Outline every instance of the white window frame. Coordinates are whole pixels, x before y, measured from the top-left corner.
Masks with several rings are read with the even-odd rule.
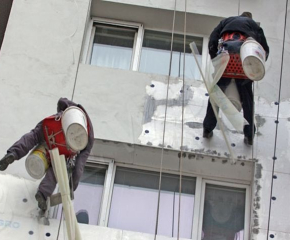
[[[100,209],[98,222],[98,226],[106,226],[106,215],[108,214],[110,206],[111,191],[113,175],[114,164],[114,160],[113,159],[98,157],[89,157],[88,161],[86,162],[89,164],[100,164],[107,165],[108,167],[105,178],[103,191]]]
[[[110,203],[111,191],[110,189],[112,185],[114,163],[114,160],[112,159],[100,157],[90,156],[89,157],[86,163],[86,166],[94,166],[94,164],[103,165],[107,165],[108,167],[105,178],[103,191],[99,214],[98,224],[96,225],[101,226],[106,226],[106,220],[105,222],[107,211],[109,211],[110,206],[109,203]],[[59,205],[55,206],[52,212],[52,218],[57,218],[57,214],[59,210]],[[58,193],[58,188],[57,191]]]
[[[200,203],[201,195],[202,181],[202,177],[198,177],[194,175],[186,173],[181,175],[183,176],[195,178],[196,178],[195,194],[193,210],[193,220],[192,222],[193,224],[191,229],[192,233],[192,239],[197,239],[198,228],[198,224],[195,224],[195,222],[198,223],[199,219],[199,213],[201,202]],[[155,172],[159,172],[159,169],[147,167],[139,166],[134,166],[121,163],[115,163],[114,166],[113,176],[112,180],[112,184],[110,188],[110,194],[111,192],[109,207],[110,208],[113,190],[114,184],[114,180],[117,167],[121,167],[134,169],[139,170],[143,170]],[[162,173],[172,174],[178,176],[179,176],[179,172],[175,171],[173,171],[163,170]],[[109,211],[107,211],[106,226],[108,225]],[[199,195],[196,194],[198,193]]]
[[[85,42],[83,59],[83,63],[88,64],[90,64],[90,60],[92,55],[94,37],[95,35],[95,30],[94,23],[107,24],[107,25],[118,26],[137,29],[137,33],[135,36],[132,56],[130,70],[134,71],[138,71],[139,64],[142,45],[144,29],[142,24],[133,22],[120,21],[116,20],[112,20],[103,18],[93,17],[90,22],[86,37],[87,41]]]
[[[202,46],[202,55],[201,68],[203,72],[202,71],[201,75],[204,74],[206,67],[206,57],[208,53],[208,40],[209,40],[208,36],[199,34],[194,34],[186,33],[186,36],[199,37],[203,39]],[[143,28],[142,40],[140,48],[140,53],[138,65],[138,70],[136,71],[139,71],[140,57],[141,57],[142,45],[145,32],[145,30],[158,31],[156,32],[170,33],[170,31],[166,31],[162,29],[150,28]],[[176,34],[183,35],[184,33],[185,32],[175,31],[174,34]],[[202,76],[201,79],[195,79],[198,80],[202,80],[203,82]]]
[[[201,193],[201,199],[200,203],[204,203],[200,206],[199,214],[198,229],[198,235],[196,238],[192,238],[194,239],[201,240],[202,234],[203,217],[205,196],[206,184],[210,184],[222,186],[238,188],[244,189],[246,190],[245,203],[245,208],[244,229],[244,240],[248,240],[249,239],[250,217],[251,195],[250,186],[248,185],[244,185],[235,183],[223,182],[211,180],[204,179],[202,180]]]
[[[93,42],[95,34],[95,30],[94,23],[105,24],[115,26],[120,26],[137,29],[137,33],[135,37],[131,62],[130,71],[139,71],[139,67],[142,48],[143,39],[145,30],[143,24],[132,22],[122,21],[104,18],[92,17],[88,26],[86,35],[86,39],[84,42],[84,46],[82,56],[82,64],[90,64],[91,57],[93,48]],[[208,37],[204,35],[196,34],[192,35],[192,34],[187,33],[187,35],[199,37],[203,38],[202,55],[202,69],[204,73],[206,64],[206,59],[208,52],[207,46],[208,44]],[[162,29],[146,28],[146,30],[149,30],[161,32],[169,32]],[[175,34],[184,34],[181,32],[175,32]]]
[[[246,190],[245,209],[244,232],[244,240],[248,239],[250,235],[250,231],[251,193],[251,187],[250,183],[248,184],[225,182],[218,180],[211,179],[207,179],[202,176],[198,176],[191,174],[187,173],[183,173],[182,176],[192,177],[196,179],[195,193],[194,202],[193,223],[191,231],[192,231],[192,240],[201,240],[205,197],[206,184],[214,184],[212,185],[231,187],[244,189]],[[99,215],[98,226],[108,227],[108,222],[110,210],[116,172],[117,167],[122,167],[134,169],[139,170],[145,170],[155,172],[159,172],[159,169],[141,166],[134,166],[122,163],[118,163],[113,159],[101,157],[90,156],[87,162],[87,165],[96,164],[102,164],[108,166],[107,172],[105,177],[104,188],[101,203]],[[177,171],[163,170],[163,173],[173,174],[178,176],[179,172]],[[58,212],[56,207],[55,214]]]

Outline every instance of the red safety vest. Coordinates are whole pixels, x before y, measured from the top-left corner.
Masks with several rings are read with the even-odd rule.
[[[60,155],[65,155],[66,159],[70,158],[76,155],[77,153],[68,147],[66,143],[65,135],[62,128],[61,121],[61,117],[56,116],[55,114],[44,119],[43,122],[42,127],[43,125],[43,131],[45,138],[46,143],[49,149],[50,150],[51,150],[57,147]]]

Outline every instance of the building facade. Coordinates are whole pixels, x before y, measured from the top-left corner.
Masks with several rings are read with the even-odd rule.
[[[290,59],[288,0],[275,1],[223,0],[210,1],[160,0],[155,1],[107,0],[74,0],[58,1],[14,0],[0,53],[1,115],[0,152],[3,156],[8,148],[25,133],[31,130],[42,119],[56,112],[56,103],[60,97],[66,97],[84,106],[91,118],[95,131],[95,142],[80,185],[75,193],[75,210],[81,221],[86,222],[81,216],[88,216],[88,225],[81,224],[82,239],[156,239],[164,239],[225,240],[236,239],[290,239],[289,208],[290,153],[289,148],[290,114],[289,110],[290,88],[288,78],[290,71],[287,65]],[[246,146],[243,141],[243,133],[235,130],[224,116],[221,117],[230,149],[227,145],[219,128],[215,129],[213,139],[202,139],[202,124],[209,96],[202,80],[202,75],[207,76],[208,51],[207,46],[210,33],[223,18],[238,15],[248,10],[264,30],[271,52],[266,63],[266,75],[263,80],[254,83],[256,133],[253,146]],[[50,226],[44,226],[37,221],[36,203],[34,197],[38,182],[32,179],[25,170],[25,158],[14,163],[1,175],[2,189],[0,193],[0,237],[20,236],[24,239],[57,239],[61,207],[53,207],[50,212]],[[189,46],[192,41],[196,44],[196,60]],[[60,239],[66,238],[64,229],[60,234]]]

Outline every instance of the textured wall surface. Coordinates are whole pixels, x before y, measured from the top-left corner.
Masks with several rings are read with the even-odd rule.
[[[115,156],[125,162],[130,155],[134,157],[134,161],[128,163],[141,166],[144,162],[138,160],[147,158],[145,152],[141,158],[137,149],[132,149],[130,144],[162,149],[166,102],[167,110],[164,147],[178,153],[182,144],[183,150],[189,155],[215,157],[225,159],[225,172],[233,170],[228,159],[229,153],[219,129],[215,129],[213,138],[209,140],[202,139],[202,123],[208,99],[205,88],[201,81],[185,81],[185,92],[180,92],[183,83],[180,79],[170,78],[169,97],[166,101],[167,77],[163,76],[78,64],[90,4],[90,0],[58,1],[16,0],[13,5],[0,55],[0,111],[2,117],[0,121],[0,157],[4,155],[7,148],[22,135],[34,127],[39,120],[56,112],[56,103],[59,97],[67,97],[84,105],[92,119],[95,130],[95,135],[98,140],[122,142],[130,145],[119,152],[114,152]],[[256,21],[260,22],[265,32],[270,48],[270,56],[266,64],[267,75],[261,82],[255,83],[255,107],[257,131],[253,147],[246,146],[243,142],[243,134],[234,130],[223,116],[227,136],[236,159],[249,162],[255,159],[254,174],[252,164],[247,165],[247,177],[253,173],[254,177],[252,184],[253,191],[251,235],[252,239],[263,240],[272,233],[275,239],[290,239],[290,225],[287,218],[290,214],[289,201],[290,155],[289,144],[290,122],[289,79],[290,69],[287,65],[290,59],[289,32],[289,16],[286,21],[285,42],[284,37],[286,1],[256,1],[244,0],[238,1],[189,1],[187,11],[217,21],[220,17],[231,16],[243,11],[251,11]],[[107,236],[101,239],[150,239],[151,236],[97,227],[83,226],[80,231],[89,239],[96,233]],[[117,9],[132,5],[142,8],[145,12],[151,9],[172,10],[175,1],[140,1],[121,0],[119,1],[103,1]],[[204,174],[213,165],[208,161],[192,164],[188,161],[188,170],[195,174]],[[28,178],[23,161],[19,161],[8,168],[7,173]],[[16,209],[18,217],[28,217],[32,221],[30,225],[42,229],[40,234],[51,230],[37,225],[34,216]],[[93,154],[114,157],[109,144],[98,152],[98,144],[94,147]],[[1,191],[0,200],[8,198],[14,200],[12,194],[8,195]],[[178,1],[177,10],[184,11],[184,1]],[[33,193],[37,185],[32,182],[31,188]],[[21,179],[17,187],[29,180]],[[102,18],[107,14],[101,7]],[[237,175],[238,180],[245,181],[241,175]],[[0,174],[5,177],[5,181],[9,182],[8,176]],[[50,229],[57,229],[55,222]],[[184,119],[180,118],[184,109]],[[172,160],[174,168],[178,164]],[[268,229],[270,205],[270,224]],[[185,101],[182,109],[183,95]],[[221,170],[213,168],[212,172]],[[18,200],[24,197],[19,195]]]
[[[76,73],[83,35],[89,7],[89,1],[27,1],[19,0],[14,2],[12,9],[0,55],[0,80],[1,86],[0,93],[0,100],[1,104],[0,111],[2,116],[6,116],[1,121],[0,151],[3,156],[6,149],[25,133],[30,131],[41,120],[45,117],[56,113],[56,103],[60,97],[72,97]],[[18,164],[12,165],[9,171],[14,174],[25,175],[24,162]]]

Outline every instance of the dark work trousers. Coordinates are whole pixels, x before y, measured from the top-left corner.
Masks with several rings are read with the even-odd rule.
[[[236,84],[241,100],[244,118],[248,121],[249,125],[245,125],[243,130],[246,137],[251,138],[253,137],[253,101],[252,82],[251,80],[243,79],[239,79],[235,80]],[[203,128],[210,132],[211,131],[216,127],[217,121],[211,104],[209,99],[208,103],[206,115],[203,122]],[[217,84],[221,89],[224,92],[227,87],[230,83],[231,82],[231,78],[224,78],[222,77]],[[256,129],[254,125],[254,134]]]

